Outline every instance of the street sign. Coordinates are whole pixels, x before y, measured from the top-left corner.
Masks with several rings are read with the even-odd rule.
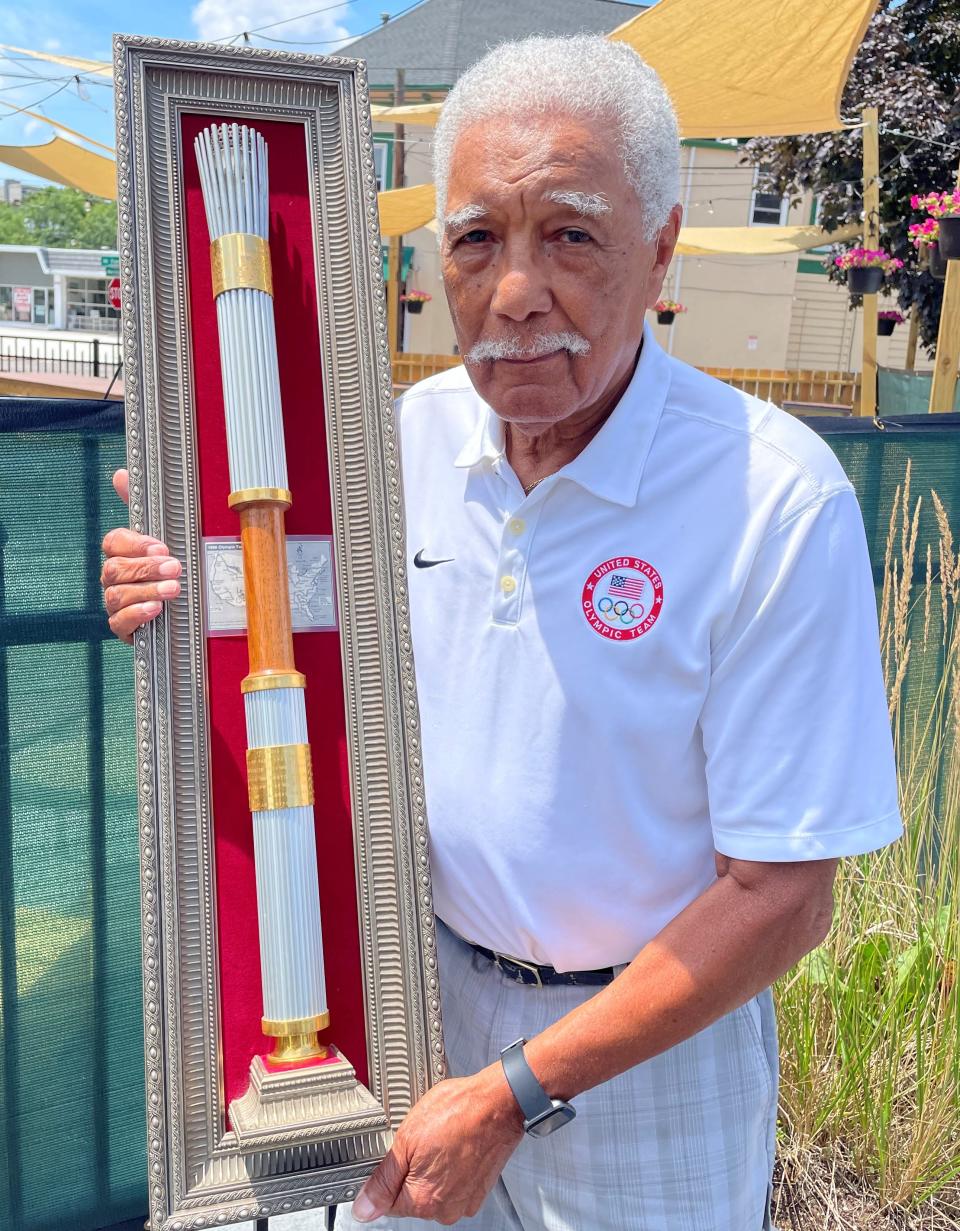
[[[119,272],[119,255],[108,254],[100,257],[101,266],[107,276],[116,276]]]
[[[121,309],[121,285],[119,277],[114,277],[109,283],[107,289],[107,299],[110,307],[118,311]]]

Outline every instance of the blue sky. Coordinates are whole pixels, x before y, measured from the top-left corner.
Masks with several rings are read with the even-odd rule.
[[[394,15],[410,4],[410,0],[351,0],[338,4],[330,0],[135,0],[0,0],[0,43],[92,59],[111,59],[111,34],[118,32],[188,39],[225,39],[265,25],[272,25],[250,41],[279,49],[324,53],[344,47],[347,40],[379,24],[381,11]],[[70,70],[51,63],[15,57],[0,59],[0,101],[42,113],[106,144],[114,144],[112,89],[108,79],[84,78],[79,89],[74,81],[65,80]],[[41,122],[14,113],[9,106],[0,106],[0,144],[36,144],[50,139],[55,130]],[[0,165],[0,178],[31,178]],[[300,17],[309,9],[320,10]]]

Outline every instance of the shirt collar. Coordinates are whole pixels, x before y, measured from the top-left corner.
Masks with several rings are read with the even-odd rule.
[[[657,342],[649,325],[645,323],[640,357],[629,385],[604,425],[581,453],[558,472],[558,477],[570,479],[600,498],[629,507],[635,504],[643,469],[659,425],[670,382],[670,361]],[[493,463],[505,455],[505,436],[503,424],[489,406],[481,402],[482,412],[478,423],[454,462],[456,467],[469,468],[484,462]]]

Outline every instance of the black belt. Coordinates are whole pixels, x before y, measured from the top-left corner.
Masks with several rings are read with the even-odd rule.
[[[541,966],[504,956],[472,942],[465,942],[477,953],[495,965],[508,978],[523,985],[540,987],[550,985],[577,986],[600,986],[608,984],[615,978],[615,972],[612,967],[587,971],[571,971],[559,972],[550,966]]]

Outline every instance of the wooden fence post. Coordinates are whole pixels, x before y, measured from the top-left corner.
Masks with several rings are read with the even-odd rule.
[[[864,248],[877,250],[880,246],[879,233],[879,215],[880,203],[878,109],[874,107],[864,108],[862,134],[863,150]],[[861,416],[875,416],[877,412],[877,294],[864,294],[862,315],[863,347],[861,394],[858,411]]]

